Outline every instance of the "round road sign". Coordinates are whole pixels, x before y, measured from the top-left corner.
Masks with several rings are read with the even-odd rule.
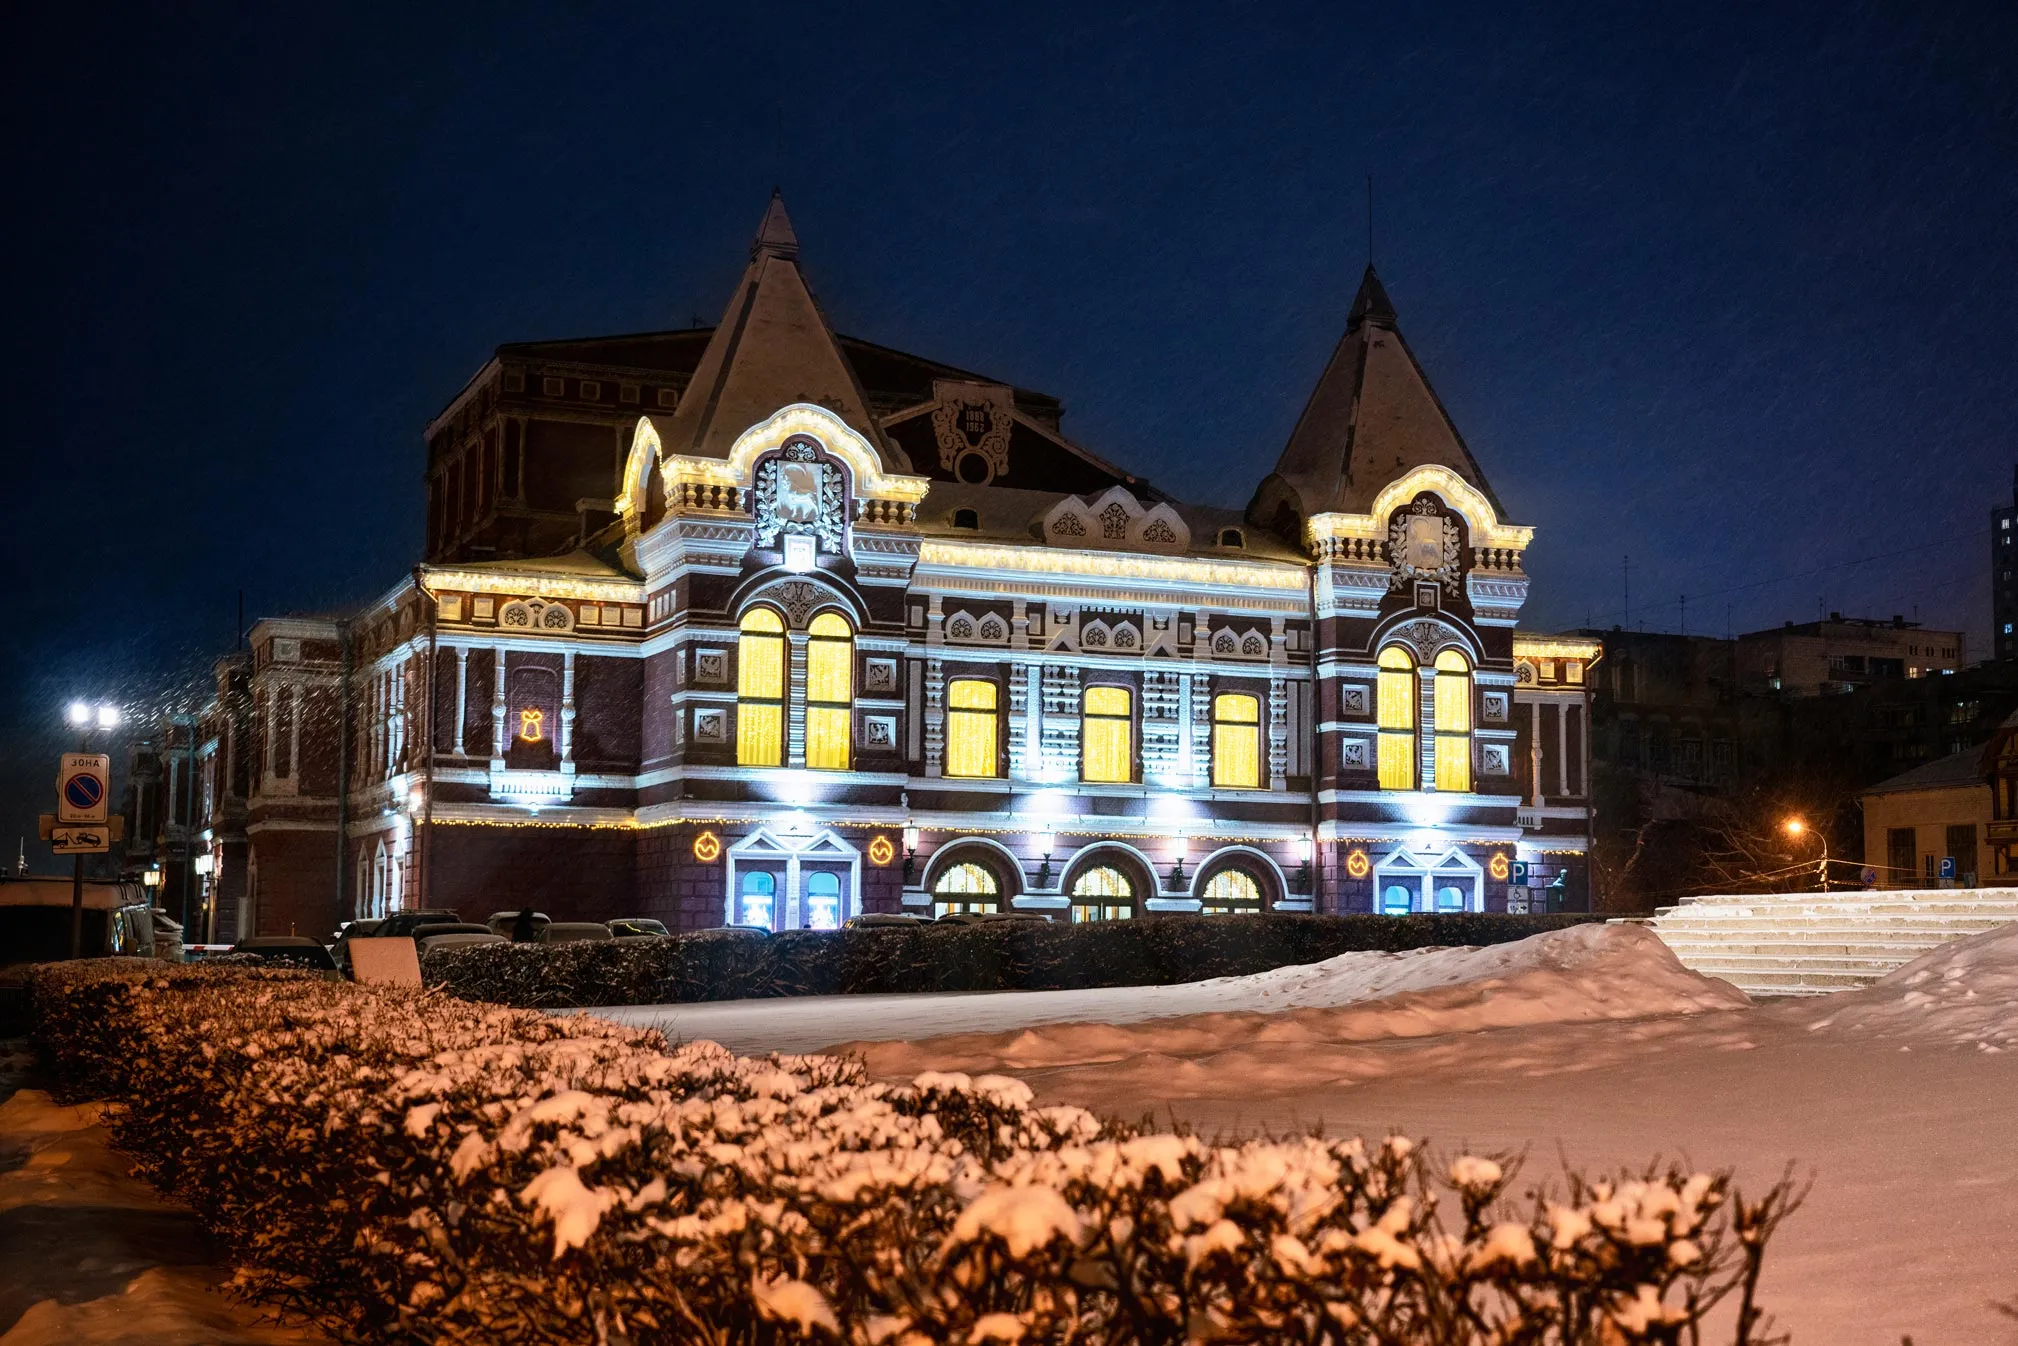
[[[64,799],[72,808],[82,811],[94,810],[103,798],[105,789],[104,781],[95,775],[79,774],[69,778],[64,785]]]

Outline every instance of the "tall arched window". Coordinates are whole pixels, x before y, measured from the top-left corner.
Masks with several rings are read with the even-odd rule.
[[[753,870],[742,872],[739,881],[738,908],[738,923],[770,929],[775,929],[777,878],[771,872]]]
[[[1259,884],[1251,874],[1240,868],[1227,868],[1219,871],[1206,883],[1202,896],[1201,909],[1204,914],[1237,914],[1258,913],[1262,906],[1262,896]]]
[[[785,640],[783,619],[770,608],[756,607],[747,612],[741,622],[738,652],[737,762],[747,766],[779,766],[783,762],[785,663]]]
[[[947,687],[945,774],[950,777],[992,778],[999,774],[998,747],[998,690],[995,682],[977,679],[954,679]]]
[[[1133,776],[1132,692],[1127,688],[1104,685],[1085,688],[1082,702],[1082,779],[1089,782],[1129,783]]]
[[[1379,651],[1377,680],[1378,782],[1381,789],[1414,790],[1417,776],[1416,722],[1417,679],[1414,659],[1402,646],[1392,645]]]
[[[1435,663],[1435,781],[1437,790],[1464,792],[1471,789],[1471,751],[1472,705],[1470,664],[1459,651],[1447,649],[1438,654]]]
[[[933,885],[935,917],[962,912],[993,913],[1000,911],[1000,891],[996,876],[986,866],[970,862],[950,866]]]
[[[1134,915],[1134,889],[1126,875],[1112,866],[1099,866],[1084,871],[1073,884],[1071,915],[1074,922],[1129,919]]]
[[[1226,693],[1215,696],[1213,704],[1212,753],[1213,786],[1220,788],[1258,788],[1261,782],[1259,719],[1259,699],[1252,695]]]
[[[806,766],[816,769],[846,770],[850,767],[853,684],[853,628],[843,616],[829,610],[814,617],[808,628],[806,687]]]

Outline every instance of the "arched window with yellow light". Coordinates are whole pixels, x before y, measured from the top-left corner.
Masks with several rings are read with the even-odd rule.
[[[995,874],[987,867],[972,861],[949,866],[933,883],[934,916],[962,913],[992,914],[1001,911],[1001,886]]]
[[[1129,783],[1133,778],[1133,697],[1130,689],[1111,685],[1086,687],[1082,699],[1081,752],[1081,780],[1097,783]]]
[[[746,766],[781,766],[784,740],[785,656],[785,626],[779,613],[767,607],[753,607],[741,618],[738,648],[737,763]]]
[[[1417,706],[1417,672],[1414,658],[1403,646],[1391,645],[1378,652],[1377,667],[1378,783],[1381,789],[1410,790],[1416,788],[1418,770],[1416,728]]]
[[[1434,684],[1435,784],[1439,791],[1468,792],[1471,788],[1472,675],[1469,661],[1457,650],[1447,649],[1436,655]]]
[[[946,742],[944,761],[945,774],[950,777],[993,778],[1000,774],[998,747],[999,740],[998,717],[999,690],[995,682],[983,679],[955,678],[947,684]]]
[[[1112,866],[1103,865],[1086,869],[1075,880],[1071,893],[1071,920],[1076,923],[1129,919],[1134,915],[1135,887],[1120,870]]]
[[[1219,870],[1208,879],[1201,893],[1201,913],[1209,915],[1252,914],[1262,912],[1264,904],[1262,888],[1254,875],[1241,867],[1229,866]]]
[[[1214,697],[1212,709],[1212,780],[1216,788],[1252,789],[1261,786],[1261,764],[1259,716],[1260,704],[1258,696],[1223,692]]]
[[[805,743],[807,768],[845,771],[850,768],[854,661],[853,628],[846,618],[831,610],[816,615],[808,626]]]

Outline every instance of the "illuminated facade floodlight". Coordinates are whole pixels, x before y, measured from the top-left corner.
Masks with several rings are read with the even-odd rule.
[[[80,700],[71,702],[67,708],[67,719],[70,724],[81,727],[88,725],[93,717],[92,710],[88,703]]]
[[[122,717],[120,710],[116,705],[100,705],[96,711],[96,724],[99,729],[110,729],[115,728],[121,723]]]

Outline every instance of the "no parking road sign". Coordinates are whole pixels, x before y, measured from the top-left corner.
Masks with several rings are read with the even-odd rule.
[[[103,754],[70,753],[62,755],[57,782],[57,823],[105,825],[108,819],[110,757]]]

